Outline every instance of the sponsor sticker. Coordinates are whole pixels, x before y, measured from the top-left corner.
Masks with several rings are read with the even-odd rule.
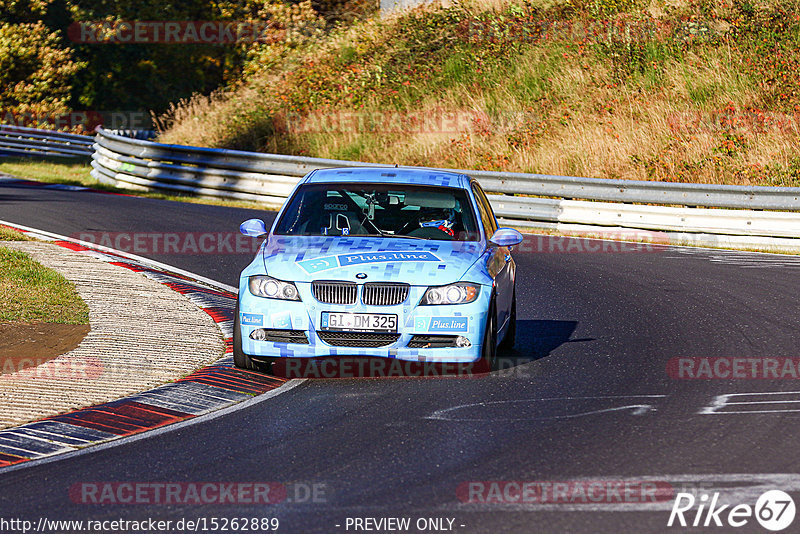
[[[308,273],[311,274],[326,270],[332,269],[338,267],[338,264],[335,256],[329,256],[327,257],[321,257],[313,259],[305,260],[298,262],[299,266]]]
[[[414,320],[414,331],[419,333],[436,332],[469,332],[469,318],[465,316],[452,316],[450,317],[416,317]]]
[[[468,317],[432,317],[430,321],[429,331],[434,332],[468,332]]]
[[[309,274],[316,273],[322,271],[342,267],[372,263],[407,262],[417,262],[421,261],[432,262],[442,262],[440,258],[431,252],[427,251],[386,251],[388,252],[346,254],[335,256],[328,256],[305,260],[296,263]]]
[[[404,261],[426,261],[441,262],[440,258],[431,252],[427,251],[408,251],[406,252],[391,252],[369,253],[363,253],[339,255],[338,258],[341,266],[355,265],[359,264]]]
[[[288,311],[284,311],[270,316],[273,328],[282,329],[292,329],[292,322],[291,313]]]
[[[241,318],[241,324],[249,326],[263,326],[263,315],[260,314],[242,313]]]

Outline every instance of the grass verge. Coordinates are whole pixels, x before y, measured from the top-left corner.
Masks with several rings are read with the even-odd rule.
[[[89,324],[89,312],[88,307],[78,294],[73,284],[54,270],[49,269],[34,261],[25,253],[0,247],[0,322],[35,323]]]
[[[22,233],[18,231],[8,227],[0,225],[0,241],[29,241],[30,239]]]

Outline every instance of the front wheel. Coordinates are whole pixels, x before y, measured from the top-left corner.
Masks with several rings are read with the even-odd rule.
[[[255,363],[253,361],[248,355],[243,352],[242,345],[241,331],[239,317],[239,304],[237,299],[234,313],[233,340],[233,357],[234,365],[239,368],[252,370],[256,369]]]
[[[486,369],[488,371],[494,370],[496,363],[496,337],[497,335],[495,325],[495,312],[494,299],[490,306],[487,320],[486,329],[484,336],[481,357],[481,367]]]
[[[512,302],[509,319],[509,323],[503,340],[500,345],[500,348],[505,351],[510,351],[513,349],[516,339],[516,309],[517,305],[515,291],[512,298]]]

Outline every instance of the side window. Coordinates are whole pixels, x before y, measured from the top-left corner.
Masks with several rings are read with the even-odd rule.
[[[492,210],[488,200],[483,191],[477,183],[473,183],[472,188],[475,195],[483,225],[487,235],[487,240],[497,229],[497,224]]]

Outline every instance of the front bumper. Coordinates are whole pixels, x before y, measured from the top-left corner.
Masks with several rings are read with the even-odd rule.
[[[339,305],[320,303],[313,296],[310,283],[296,283],[302,301],[287,301],[257,297],[251,294],[247,286],[247,279],[243,278],[240,284],[239,300],[242,349],[245,354],[258,358],[308,358],[338,356],[379,357],[418,362],[465,363],[480,359],[492,287],[483,286],[476,301],[468,304],[429,306],[418,305],[427,287],[411,286],[406,302],[393,306]],[[320,334],[321,312],[338,312],[396,314],[398,318],[398,339],[382,347],[337,346],[326,342]],[[469,347],[444,347],[428,348],[408,346],[414,336],[433,335],[463,336],[471,342]],[[308,343],[260,341],[249,338],[255,329],[279,329],[305,332]]]

